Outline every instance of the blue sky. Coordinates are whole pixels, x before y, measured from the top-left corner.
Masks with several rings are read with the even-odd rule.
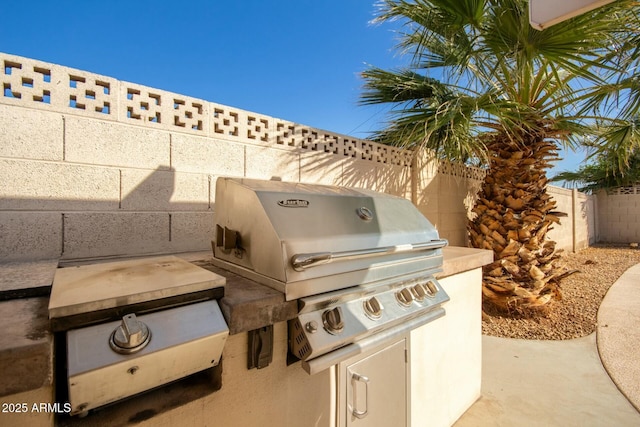
[[[375,0],[304,0],[182,1],[113,0],[107,1],[83,0],[3,0],[3,18],[0,27],[0,51],[54,63],[243,109],[363,139],[372,131],[382,127],[385,119],[384,108],[377,106],[364,107],[357,105],[363,82],[358,75],[370,64],[383,68],[397,68],[409,60],[394,52],[396,24],[373,25],[369,23],[375,13]],[[566,161],[558,165],[556,169],[573,169],[582,159],[582,155],[565,153]]]

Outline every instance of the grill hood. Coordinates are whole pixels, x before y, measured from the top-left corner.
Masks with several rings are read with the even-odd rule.
[[[216,182],[215,218],[216,234],[213,242],[214,258],[222,266],[285,293],[287,300],[353,286],[382,281],[413,272],[440,271],[442,264],[442,247],[446,245],[446,240],[441,240],[432,224],[407,199],[362,189],[308,184],[221,177]]]

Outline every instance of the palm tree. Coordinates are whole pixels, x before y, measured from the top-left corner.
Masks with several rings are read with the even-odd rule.
[[[541,31],[534,30],[528,23],[527,1],[521,0],[383,0],[376,21],[401,21],[403,30],[399,46],[402,52],[412,54],[410,66],[402,70],[388,71],[372,67],[363,72],[365,83],[362,104],[388,104],[392,118],[387,127],[373,135],[379,142],[411,148],[432,150],[437,157],[483,164],[487,171],[467,228],[472,246],[493,250],[495,261],[484,268],[483,293],[486,300],[503,309],[541,307],[559,296],[558,282],[566,273],[561,269],[555,243],[545,237],[553,224],[559,222],[555,202],[546,191],[546,172],[557,155],[560,144],[568,148],[587,143],[597,147],[611,144],[610,137],[603,130],[612,125],[625,126],[640,102],[640,82],[628,70],[638,66],[639,2],[622,0]],[[639,142],[626,138],[618,150],[622,162],[626,161],[624,148]],[[615,110],[615,117],[604,121]],[[624,94],[628,103],[620,102]]]

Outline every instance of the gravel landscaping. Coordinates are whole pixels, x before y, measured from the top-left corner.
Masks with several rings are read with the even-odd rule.
[[[546,311],[537,316],[504,316],[487,307],[483,313],[483,334],[493,336],[528,339],[563,340],[585,336],[595,331],[598,308],[608,289],[630,267],[640,262],[640,250],[631,248],[627,245],[618,245],[598,244],[575,253],[564,253],[562,263],[570,270],[575,269],[580,271],[562,280],[561,284],[562,300],[552,302]]]

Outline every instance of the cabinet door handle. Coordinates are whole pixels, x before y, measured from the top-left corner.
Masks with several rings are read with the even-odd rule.
[[[353,402],[353,408],[352,413],[356,418],[361,419],[367,416],[368,412],[368,390],[369,378],[365,376],[355,373],[352,374]],[[363,411],[358,410],[357,405],[357,382],[361,382],[364,383],[365,389],[365,406]]]

